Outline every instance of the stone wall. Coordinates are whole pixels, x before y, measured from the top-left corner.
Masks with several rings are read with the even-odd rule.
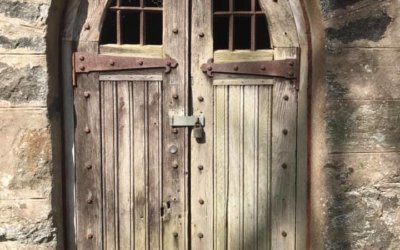
[[[312,122],[313,127],[311,169],[311,245],[313,249],[400,249],[400,89],[400,0],[321,0],[320,4],[323,21],[322,27],[324,34],[324,55],[317,55],[318,60],[324,61],[326,65],[317,64],[314,69],[317,76],[314,82]]]
[[[61,211],[62,207],[61,194],[61,158],[59,153],[61,148],[59,87],[58,74],[58,34],[54,31],[58,30],[62,1],[38,0],[0,0],[0,157],[0,249],[35,249],[62,248]]]

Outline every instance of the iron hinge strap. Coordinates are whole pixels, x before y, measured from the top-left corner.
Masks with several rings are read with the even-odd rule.
[[[83,52],[75,52],[73,55],[73,82],[76,86],[76,82],[75,78],[76,74],[84,73],[97,72],[112,71],[125,70],[148,69],[164,69],[165,73],[169,73],[172,69],[177,67],[178,63],[174,59],[170,58],[151,58],[129,57],[116,56],[104,55],[100,55]]]
[[[202,65],[201,70],[208,75],[206,76],[213,77],[214,72],[215,73],[245,75],[262,76],[284,78],[290,80],[294,80],[298,79],[299,69],[299,61],[296,57],[296,59],[272,60],[260,61],[240,62],[218,63],[214,63],[212,58],[208,62]]]

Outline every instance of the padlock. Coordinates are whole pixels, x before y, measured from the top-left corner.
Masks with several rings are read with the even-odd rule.
[[[203,139],[204,137],[204,131],[202,126],[200,125],[202,124],[197,123],[194,128],[193,131],[193,135],[195,139]]]

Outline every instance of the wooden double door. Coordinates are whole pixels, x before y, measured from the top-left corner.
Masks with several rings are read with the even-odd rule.
[[[211,1],[193,1],[189,7],[189,1],[165,1],[163,8],[163,34],[162,57],[149,59],[145,54],[106,55],[106,45],[82,46],[75,55],[76,81],[74,96],[76,121],[75,138],[76,173],[76,240],[78,249],[276,249],[288,250],[295,248],[296,182],[296,138],[297,94],[294,74],[270,76],[240,72],[247,62],[265,70],[261,61],[279,61],[293,67],[292,59],[297,60],[297,48],[279,48],[255,51],[215,51],[213,47],[213,35]],[[172,119],[191,120],[185,116],[204,117],[202,139],[193,138],[193,127],[175,127]],[[232,69],[219,72],[212,71],[222,65]]]

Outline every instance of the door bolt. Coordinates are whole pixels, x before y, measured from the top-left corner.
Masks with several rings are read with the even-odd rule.
[[[170,146],[169,150],[171,154],[176,154],[178,150],[178,148],[174,145],[172,146]]]

